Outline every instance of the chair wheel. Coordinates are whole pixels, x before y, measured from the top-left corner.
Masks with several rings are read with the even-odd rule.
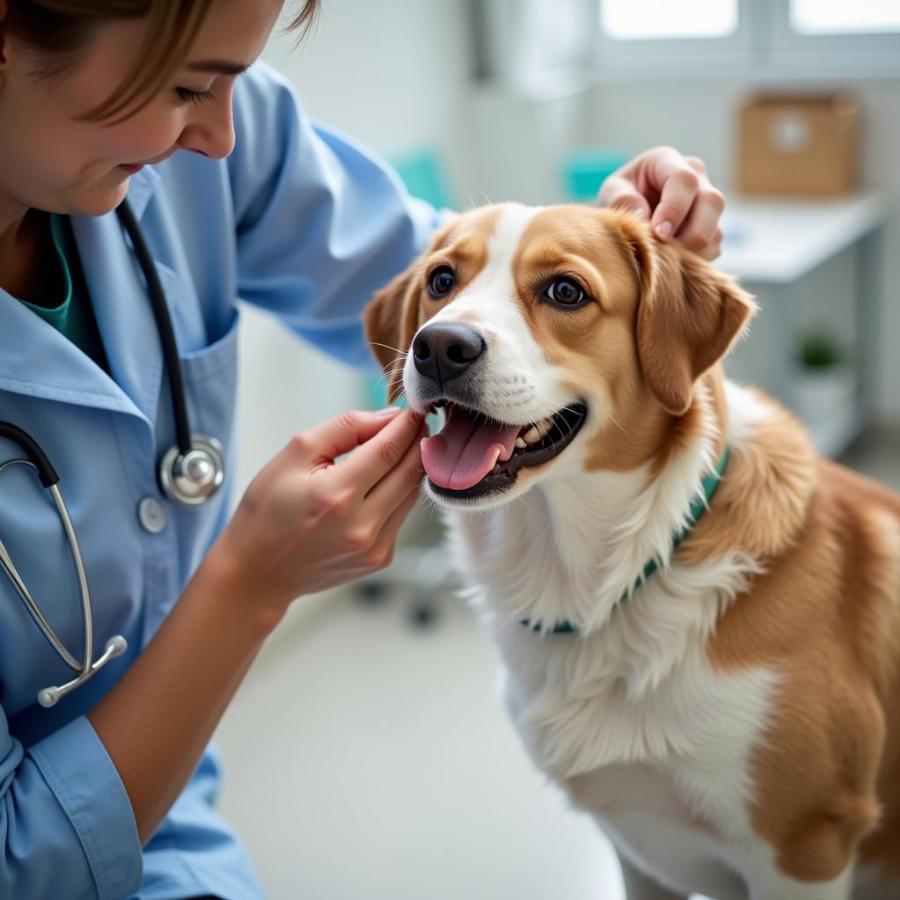
[[[357,599],[364,604],[373,606],[381,603],[386,600],[389,594],[388,587],[384,582],[374,580],[361,582],[357,585],[356,592]]]
[[[437,610],[434,604],[428,601],[419,601],[411,607],[409,615],[411,623],[417,627],[423,629],[432,627],[437,621],[439,617]]]

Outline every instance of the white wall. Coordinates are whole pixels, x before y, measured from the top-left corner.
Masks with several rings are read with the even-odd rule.
[[[420,144],[442,148],[453,182],[464,167],[465,139],[456,129],[469,66],[465,38],[465,4],[457,0],[325,0],[317,26],[298,48],[295,35],[275,34],[263,56],[293,82],[309,115],[337,127],[379,153],[388,155]],[[363,406],[367,400],[361,376],[297,340],[271,318],[245,306],[240,336],[241,376],[239,386],[240,435],[238,485],[242,490],[255,472],[278,451],[293,433],[348,409]]]
[[[309,115],[337,127],[375,151],[387,155],[419,145],[433,145],[444,151],[453,178],[462,172],[465,138],[459,125],[471,67],[467,26],[467,3],[462,0],[323,0],[317,24],[297,50],[294,36],[276,35],[264,54],[295,84]]]
[[[467,189],[474,193],[483,192],[493,199],[516,198],[535,203],[552,202],[562,195],[557,159],[566,146],[598,144],[616,147],[634,154],[657,144],[670,144],[706,160],[712,180],[728,193],[731,189],[735,109],[750,86],[734,77],[709,79],[674,78],[607,83],[578,93],[530,99],[485,87],[470,97],[471,117],[480,133],[477,145],[482,151]],[[862,169],[865,185],[888,193],[896,202],[900,189],[900,81],[864,82],[857,86],[864,109],[864,145]],[[900,336],[900,220],[895,211],[885,231],[883,260],[879,358],[879,379],[876,415],[887,423],[900,424],[900,357],[895,348]],[[815,286],[848,283],[832,266],[826,279],[815,279]],[[841,303],[841,297],[823,297],[823,302]]]

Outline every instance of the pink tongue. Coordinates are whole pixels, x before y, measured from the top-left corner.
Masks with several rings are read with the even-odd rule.
[[[452,411],[449,421],[439,433],[425,440],[422,446],[422,460],[424,468],[432,482],[439,487],[455,490],[467,489],[481,481],[491,470],[498,459],[504,461],[510,458],[521,426],[480,421],[477,425],[473,416],[457,408]]]

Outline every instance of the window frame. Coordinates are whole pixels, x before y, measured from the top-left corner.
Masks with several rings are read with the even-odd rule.
[[[650,75],[659,76],[662,69],[671,70],[676,67],[679,74],[704,74],[714,65],[719,71],[739,72],[746,69],[753,56],[754,38],[751,17],[747,14],[753,3],[749,0],[738,0],[738,26],[734,33],[723,37],[636,39],[621,39],[610,37],[603,32],[601,0],[594,4],[594,16],[596,36],[593,70],[601,78],[608,76]]]
[[[825,68],[830,77],[895,77],[900,75],[900,32],[883,32],[812,35],[797,33],[790,26],[790,0],[765,0],[765,5],[771,6],[771,53],[779,69],[786,74],[805,74],[812,66]]]
[[[611,38],[603,33],[600,0],[594,0],[595,41],[591,69],[592,77],[602,81],[612,80],[723,76],[734,75],[762,82],[801,78],[812,81],[894,78],[900,77],[900,33],[805,35],[794,31],[790,24],[790,0],[738,0],[738,27],[734,34],[721,38],[631,40]]]

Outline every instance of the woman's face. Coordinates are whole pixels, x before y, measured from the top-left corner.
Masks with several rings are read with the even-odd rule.
[[[141,20],[118,20],[99,26],[78,62],[60,77],[49,80],[34,80],[34,54],[3,29],[5,0],[0,3],[0,223],[31,207],[67,214],[101,215],[116,207],[126,194],[129,178],[144,164],[159,162],[182,149],[219,159],[231,153],[234,137],[231,111],[233,87],[237,73],[258,58],[279,14],[283,0],[215,0],[186,61],[148,105],[129,118],[116,124],[79,120],[78,116],[102,103],[123,80],[143,42],[145,23]]]

